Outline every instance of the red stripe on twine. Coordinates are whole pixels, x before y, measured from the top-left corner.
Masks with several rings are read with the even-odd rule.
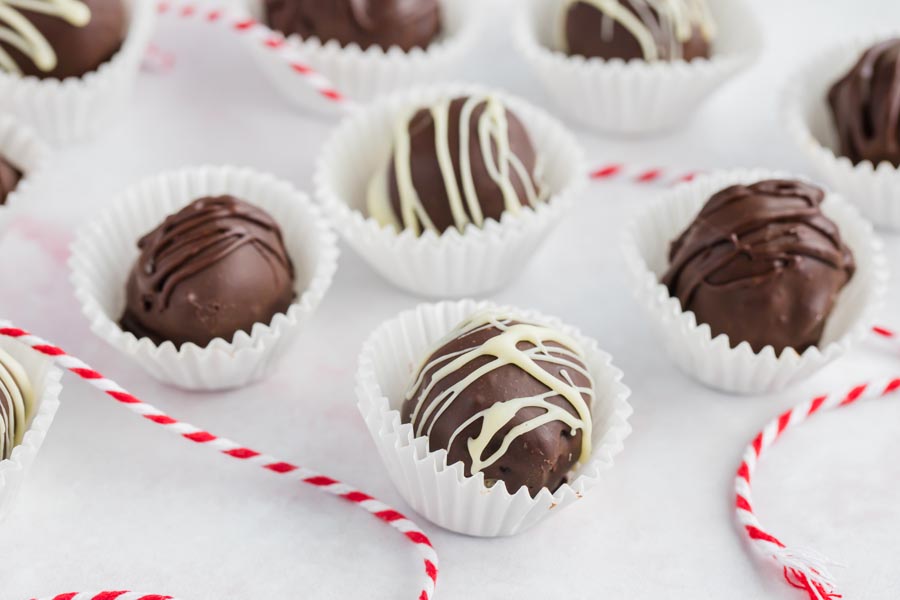
[[[277,462],[263,467],[276,473],[282,474],[294,471],[299,468],[289,463],[281,462]]]
[[[404,519],[405,517],[400,513],[394,510],[389,509],[375,513],[376,517],[386,522],[390,523],[395,521]]]
[[[308,484],[319,487],[325,487],[333,485],[338,483],[337,481],[326,476],[316,476],[304,479],[303,481]]]
[[[761,431],[754,439],[752,443],[753,448],[756,455],[759,456],[761,452],[763,439],[763,434]]]
[[[893,331],[883,327],[875,326],[873,329],[874,333],[883,337],[892,338],[896,335]]]
[[[821,407],[827,399],[827,396],[821,396],[814,399],[809,409],[807,414],[810,416],[816,413]]]
[[[426,559],[424,562],[425,564],[426,573],[432,580],[436,582],[437,576],[437,569],[435,565],[431,561]]]
[[[240,31],[245,31],[251,29],[257,25],[257,21],[253,19],[249,19],[245,20],[236,22],[233,26],[235,30]]]
[[[303,63],[296,62],[292,62],[290,65],[293,70],[299,74],[303,75],[307,75],[311,73],[312,69],[307,65]]]
[[[106,391],[105,393],[114,399],[121,403],[126,404],[139,404],[142,402],[132,395],[126,392],[112,391]]]
[[[202,431],[193,433],[183,434],[183,437],[191,441],[198,443],[207,443],[213,441],[217,439],[217,437],[208,432]]]
[[[66,594],[61,594],[53,598],[55,599],[52,600],[71,600],[77,596],[79,594],[75,593],[64,593]]]
[[[16,328],[2,328],[0,331],[0,335],[7,336],[13,338],[17,338],[22,337],[28,335],[26,331]]]
[[[413,542],[418,544],[422,544],[431,547],[432,545],[428,537],[424,534],[418,531],[410,531],[405,533],[405,536]]]
[[[424,590],[420,593],[419,600],[429,600],[429,598],[427,592]]]
[[[852,389],[847,395],[840,403],[841,406],[845,406],[853,403],[859,399],[868,387],[867,384],[863,384]]]
[[[104,591],[94,596],[92,600],[115,600],[123,595],[130,593],[127,591]]]
[[[206,15],[206,20],[209,22],[216,22],[220,20],[223,15],[222,11],[217,9],[211,9]]]
[[[247,448],[239,448],[235,449],[229,450],[224,453],[232,457],[244,460],[252,458],[259,456],[259,453],[251,449]]]
[[[750,481],[750,477],[749,470],[748,466],[746,462],[742,462],[737,472],[737,476],[743,479],[749,483]]]
[[[373,499],[372,497],[364,493],[357,491],[353,491],[343,495],[341,497],[351,502],[358,503],[365,502]]]
[[[268,38],[264,41],[264,45],[268,47],[273,49],[277,49],[281,47],[285,44],[285,38],[276,35]]]
[[[786,411],[779,416],[778,421],[778,425],[777,434],[780,436],[784,432],[788,425],[792,416],[792,411]]]
[[[828,600],[844,597],[840,594],[829,591],[823,584],[815,581],[810,581],[808,577],[803,573],[795,569],[784,567],[783,575],[786,581],[793,587],[808,592],[810,600]]]
[[[736,497],[736,508],[752,513],[753,512],[750,503],[742,496],[739,493]]]
[[[748,534],[751,539],[769,542],[783,548],[785,547],[783,543],[773,536],[752,525],[746,525],[745,528]]]
[[[649,183],[654,181],[658,179],[662,176],[662,169],[649,169],[639,174],[635,179],[638,183]]]
[[[190,17],[194,15],[197,9],[192,5],[185,5],[182,9],[180,13],[182,17]]]
[[[604,179],[616,176],[618,174],[622,171],[624,165],[618,164],[611,164],[598,168],[589,175],[593,179]]]
[[[49,345],[36,345],[31,347],[41,353],[46,355],[55,357],[64,355],[65,353],[63,350],[55,346]]]
[[[900,377],[889,382],[882,393],[882,395],[887,395],[892,393],[900,389]]]
[[[69,370],[84,379],[89,380],[103,379],[103,375],[96,371],[88,369],[74,368]]]
[[[326,98],[335,101],[339,101],[343,100],[342,94],[336,90],[332,89],[323,89],[325,90],[320,90],[320,94]]]
[[[144,415],[144,418],[148,420],[157,424],[164,425],[171,425],[177,423],[176,420],[166,415]]]

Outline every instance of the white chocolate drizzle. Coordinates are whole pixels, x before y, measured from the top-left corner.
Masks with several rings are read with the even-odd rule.
[[[458,425],[449,440],[447,447],[451,448],[460,434],[474,423],[481,421],[481,429],[477,436],[467,440],[467,449],[471,458],[471,473],[475,474],[491,466],[504,456],[515,439],[554,420],[564,423],[572,436],[582,431],[582,447],[578,463],[586,462],[591,454],[592,419],[591,408],[594,398],[593,379],[584,365],[584,356],[575,340],[560,331],[539,325],[521,322],[512,317],[487,310],[475,315],[459,326],[435,346],[439,349],[452,341],[494,328],[501,332],[480,344],[473,341],[471,346],[449,354],[431,357],[420,369],[407,394],[407,401],[417,396],[411,418],[416,436],[430,435],[439,420],[466,389],[487,374],[508,365],[514,365],[545,386],[548,391],[534,396],[499,400]],[[484,456],[485,450],[493,439],[512,422],[521,409],[532,408],[544,409],[543,413],[511,428],[505,435],[498,449],[489,456]],[[426,402],[444,379],[482,357],[492,357],[489,361]],[[561,379],[546,370],[539,362],[561,366]],[[549,401],[558,397],[565,399],[574,410],[575,414]],[[571,373],[578,373],[590,383],[587,387],[576,386]],[[431,377],[425,386],[426,377]]]
[[[22,10],[46,15],[64,20],[74,27],[85,27],[91,20],[91,10],[82,0],[0,0],[0,42],[4,42],[27,56],[41,72],[51,72],[56,68],[58,61],[56,53],[44,35],[22,14]],[[0,48],[0,70],[18,74],[22,72],[7,50]]]
[[[581,3],[593,6],[603,14],[603,26],[599,33],[604,41],[611,41],[615,24],[619,24],[635,38],[640,45],[645,61],[655,61],[660,59],[660,53],[657,45],[658,41],[669,40],[669,55],[674,61],[683,57],[682,45],[692,37],[694,26],[699,27],[702,35],[709,41],[715,36],[715,24],[706,0],[566,0],[564,16],[574,4]],[[633,12],[625,3],[634,8]],[[567,41],[565,34],[562,38]]]
[[[22,443],[25,431],[33,413],[34,407],[34,399],[30,384],[23,368],[11,357],[4,351],[0,349],[0,460],[9,458],[14,447]]]
[[[489,175],[502,192],[505,212],[516,214],[524,207],[513,183],[513,176],[520,181],[524,190],[526,204],[532,208],[545,199],[544,190],[536,186],[532,177],[540,177],[538,172],[531,174],[510,146],[507,114],[504,104],[494,96],[474,96],[466,99],[460,111],[459,124],[459,179],[457,175],[450,146],[451,100],[447,99],[438,102],[429,109],[435,128],[435,150],[455,227],[462,233],[469,223],[482,228],[485,220],[474,181],[470,148],[473,115],[477,107],[483,103],[484,109],[475,125],[481,158]],[[368,192],[368,208],[370,216],[383,225],[392,225],[399,230],[409,229],[419,236],[423,230],[441,233],[431,220],[415,187],[412,174],[409,124],[416,111],[406,118],[398,120],[394,133],[393,163],[400,208],[399,219],[392,207],[387,168],[380,169],[371,182]]]

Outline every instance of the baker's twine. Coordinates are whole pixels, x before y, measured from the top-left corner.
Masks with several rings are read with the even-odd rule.
[[[762,525],[754,511],[751,482],[763,454],[788,431],[802,424],[815,415],[834,409],[849,406],[864,400],[884,398],[900,391],[900,377],[864,383],[844,392],[819,396],[803,403],[771,420],[756,436],[746,448],[735,479],[735,507],[737,521],[743,535],[757,554],[774,562],[790,585],[806,592],[811,600],[830,600],[844,597],[838,591],[835,579],[829,571],[830,562],[814,551],[792,547]],[[896,341],[900,340],[900,336],[893,331],[882,327],[874,327],[874,333],[883,338]]]
[[[438,574],[438,557],[429,539],[419,527],[396,510],[364,493],[335,479],[306,468],[282,461],[173,418],[155,407],[142,401],[77,358],[68,354],[62,349],[5,321],[0,320],[0,336],[11,338],[50,358],[61,368],[76,375],[134,413],[182,438],[237,460],[260,467],[271,473],[282,475],[287,479],[309,485],[321,491],[343,499],[364,510],[400,532],[415,548],[419,555],[419,591],[416,600],[429,600],[433,598]],[[67,593],[44,600],[162,600],[172,597],[160,595],[142,595],[120,590],[88,593]]]

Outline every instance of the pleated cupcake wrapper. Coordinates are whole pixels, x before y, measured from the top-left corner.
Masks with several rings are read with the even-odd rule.
[[[684,372],[710,387],[741,394],[759,394],[777,391],[806,378],[844,354],[870,330],[883,303],[888,275],[882,244],[875,236],[871,225],[860,216],[855,208],[837,194],[829,193],[822,207],[823,212],[837,224],[843,239],[853,252],[857,267],[855,275],[841,293],[826,325],[822,343],[799,354],[789,347],[777,357],[771,345],[756,354],[746,341],[733,348],[726,334],[713,337],[709,325],[698,323],[694,313],[683,311],[680,303],[660,281],[669,264],[668,255],[670,245],[687,227],[714,193],[731,185],[741,183],[748,184],[771,178],[799,178],[789,174],[759,170],[738,170],[713,173],[688,184],[683,184],[666,193],[657,203],[628,227],[624,237],[624,253],[633,277],[635,297],[647,311],[670,357]]]
[[[331,283],[337,267],[338,252],[336,238],[317,208],[307,197],[287,182],[248,169],[206,166],[168,173],[146,180],[126,192],[111,209],[80,231],[72,247],[71,276],[76,295],[94,333],[134,360],[156,379],[183,388],[197,390],[214,390],[240,387],[260,379],[267,374],[318,307]],[[138,256],[137,240],[158,226],[164,219],[198,198],[229,194],[260,207],[269,213],[281,227],[286,247],[295,267],[297,299],[286,313],[275,315],[270,323],[256,323],[250,333],[238,331],[232,340],[216,339],[203,348],[191,343],[177,347],[170,341],[157,346],[148,337],[140,339],[117,324],[124,312],[126,280]]]
[[[12,113],[37,129],[41,136],[53,143],[67,143],[83,140],[96,135],[109,125],[110,120],[127,106],[146,49],[152,34],[155,18],[155,3],[151,0],[125,0],[130,12],[129,32],[121,49],[111,60],[96,71],[80,77],[61,80],[43,80],[0,72],[0,112]]]
[[[516,21],[514,32],[515,45],[541,81],[549,94],[568,118],[601,132],[639,135],[671,130],[684,124],[703,101],[725,82],[754,61],[762,50],[761,27],[745,0],[714,0],[710,2],[718,30],[712,58],[689,61],[658,62],[588,59],[578,56],[568,56],[563,50],[563,13],[565,0],[529,0]]]
[[[625,440],[632,431],[628,420],[633,411],[627,400],[631,391],[620,382],[624,374],[612,365],[611,356],[599,349],[597,343],[556,319],[545,317],[535,312],[504,307],[522,318],[558,328],[576,339],[586,354],[586,363],[594,380],[597,398],[593,407],[593,453],[589,460],[574,471],[569,482],[553,492],[545,488],[534,499],[524,487],[510,494],[503,481],[487,488],[482,473],[466,477],[462,463],[447,465],[447,451],[431,452],[426,437],[415,438],[411,424],[402,424],[399,410],[415,370],[437,341],[474,312],[494,305],[486,302],[464,300],[422,305],[382,324],[369,338],[362,349],[357,376],[359,408],[392,480],[405,501],[424,517],[444,528],[472,536],[497,537],[520,533],[582,497],[599,482],[602,472],[613,467],[613,458],[623,450]]]
[[[839,43],[816,54],[816,58],[791,78],[782,104],[785,108],[785,123],[791,137],[806,155],[819,175],[849,200],[858,206],[862,213],[877,227],[896,232],[900,230],[900,170],[887,162],[875,165],[870,161],[864,161],[856,165],[848,158],[840,155],[840,145],[827,100],[827,94],[831,86],[850,70],[866,49],[879,41],[900,36],[900,30],[856,38]]]
[[[13,508],[18,495],[29,470],[41,448],[59,407],[59,398],[62,388],[61,382],[62,371],[55,367],[50,359],[11,339],[5,338],[0,341],[0,347],[21,364],[28,376],[33,388],[37,404],[33,418],[21,444],[14,449],[9,459],[0,461],[0,523],[7,517]]]
[[[16,213],[24,208],[33,181],[38,177],[45,167],[50,155],[50,150],[36,135],[33,130],[10,115],[0,115],[0,156],[9,161],[23,173],[23,177],[19,182],[13,192],[9,194],[5,205],[0,206],[0,236],[2,236],[11,219]]]
[[[396,47],[387,50],[375,45],[363,51],[356,43],[343,48],[336,40],[323,42],[316,38],[301,39],[298,35],[288,36],[287,42],[301,60],[326,77],[334,87],[352,102],[368,102],[377,97],[419,84],[434,82],[448,75],[474,46],[482,27],[483,0],[441,0],[444,31],[441,37],[425,49],[414,49],[407,53]],[[293,71],[292,67],[279,55],[255,40],[245,40],[250,52],[263,72],[284,97],[294,105],[319,112],[333,113],[338,109],[334,104],[323,100],[319,93]],[[262,0],[242,0],[245,10],[255,19],[265,22]]]
[[[572,204],[587,181],[584,156],[577,142],[559,122],[542,111],[520,100],[467,84],[450,84],[416,89],[387,98],[347,118],[339,127],[325,146],[316,169],[315,184],[317,199],[347,243],[382,276],[395,285],[414,294],[437,298],[478,296],[503,287],[520,274],[527,262]],[[552,192],[550,199],[533,210],[526,209],[515,215],[505,214],[500,221],[488,220],[482,229],[471,225],[462,233],[453,228],[439,236],[430,231],[419,237],[407,230],[399,233],[366,216],[366,192],[369,182],[379,169],[386,169],[392,151],[394,123],[412,109],[433,104],[440,99],[489,93],[496,95],[523,121],[542,162],[543,178]]]

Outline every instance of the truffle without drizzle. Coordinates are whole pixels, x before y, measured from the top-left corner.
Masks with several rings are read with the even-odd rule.
[[[10,457],[14,448],[21,444],[34,412],[35,406],[35,399],[29,379],[23,367],[5,351],[0,350],[0,460],[6,460]]]
[[[563,13],[566,49],[569,54],[590,58],[656,61],[692,60],[696,58],[709,58],[711,51],[710,46],[715,34],[715,25],[706,0],[566,0]]]
[[[527,207],[534,208],[545,199],[544,189],[541,183],[538,157],[525,126],[500,100],[492,96],[480,97],[475,96],[443,100],[430,107],[421,109],[397,124],[393,150],[387,165],[379,170],[371,181],[368,192],[369,215],[383,225],[410,230],[417,235],[427,231],[439,234],[453,227],[462,233],[469,224],[482,228],[487,219],[500,220],[504,213],[516,214]]]
[[[877,165],[884,160],[900,168],[900,39],[896,38],[879,43],[868,49],[850,71],[830,88],[828,100],[840,143],[840,152],[855,164],[867,160]]]
[[[276,314],[286,312],[294,299],[294,269],[283,242],[281,230],[272,218],[261,209],[230,196],[201,198],[165,220],[160,226],[139,241],[140,257],[131,272],[126,289],[126,309],[121,321],[122,327],[140,337],[148,337],[156,343],[171,341],[177,346],[190,342],[202,347],[218,337],[230,341],[238,331],[250,332],[255,323],[269,324]]]
[[[501,479],[511,494],[525,486],[533,497],[544,487],[554,491],[564,483],[575,465],[587,461],[591,453],[593,382],[577,342],[561,332],[544,326],[520,321],[506,314],[489,311],[476,314],[456,328],[436,345],[436,350],[424,361],[408,391],[402,410],[402,421],[412,424],[416,436],[427,436],[430,450],[448,450],[447,464],[463,462],[467,476],[482,472],[489,487]]]
[[[695,220],[671,246],[670,266],[663,279],[671,294],[679,299],[684,310],[694,312],[698,323],[708,323],[714,336],[726,334],[733,347],[746,340],[756,353],[771,344],[778,355],[788,346],[800,353],[820,342],[823,330],[839,293],[852,277],[855,267],[851,251],[843,242],[837,227],[820,209],[825,194],[820,188],[799,181],[767,180],[750,185],[735,185],[718,192],[709,200]]]

